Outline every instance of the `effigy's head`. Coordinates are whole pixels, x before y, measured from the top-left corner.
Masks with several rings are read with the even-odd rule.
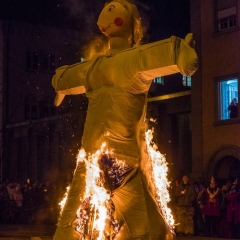
[[[108,2],[103,9],[100,14],[97,23],[101,32],[110,38],[115,37],[119,37],[127,39],[133,43],[133,45],[139,45],[142,37],[142,30],[141,21],[137,7],[133,4],[126,0],[113,0]]]

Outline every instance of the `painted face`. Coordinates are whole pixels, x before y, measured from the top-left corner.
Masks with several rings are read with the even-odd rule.
[[[129,39],[131,37],[133,26],[133,22],[131,14],[119,3],[113,1],[106,5],[103,9],[99,16],[98,21],[97,23],[101,32],[110,37],[121,37]]]

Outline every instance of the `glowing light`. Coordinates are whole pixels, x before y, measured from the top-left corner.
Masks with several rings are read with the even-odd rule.
[[[113,157],[113,153],[107,149],[106,143],[103,143],[100,149],[93,154],[88,154],[82,149],[78,152],[77,163],[84,163],[86,167],[86,186],[83,199],[79,199],[83,202],[76,213],[75,229],[81,234],[81,240],[87,239],[102,240],[110,237],[111,238],[119,232],[119,225],[112,215],[113,211],[110,202],[110,191],[107,191],[104,187],[104,179],[103,172],[100,170],[99,161],[103,156]],[[158,151],[156,146],[152,141],[152,136],[153,132],[150,130],[146,132],[146,138],[148,154],[147,162],[144,163],[146,168],[145,174],[147,178],[148,183],[153,183],[150,188],[156,203],[163,218],[171,233],[173,233],[174,224],[174,220],[170,209],[167,205],[170,200],[168,189],[170,184],[167,178],[168,167],[165,157]],[[124,161],[114,159],[112,169],[108,170],[108,174],[123,176],[124,171],[128,170],[129,168]],[[62,210],[66,201],[69,189],[69,186],[64,197],[60,204]],[[122,181],[120,176],[115,183],[119,186]]]
[[[70,187],[69,185],[66,190],[66,193],[65,193],[63,198],[61,202],[59,203],[60,207],[60,214],[61,216],[64,207],[66,203],[67,198]]]
[[[168,203],[171,201],[168,189],[170,185],[170,183],[167,178],[168,168],[168,163],[167,163],[164,155],[163,155],[158,151],[157,150],[157,145],[152,142],[153,136],[153,131],[149,129],[146,133],[146,138],[148,154],[148,173],[149,182],[153,182],[154,183],[151,187],[152,192],[154,193],[157,204],[162,216],[170,231],[173,232],[174,225],[174,221],[173,216],[171,212],[171,210],[168,206]]]
[[[83,235],[83,239],[90,236],[92,240],[93,239],[100,239],[98,240],[104,239],[104,231],[107,218],[108,220],[109,210],[107,207],[107,202],[110,198],[110,194],[107,191],[103,186],[103,179],[101,175],[101,171],[99,167],[98,162],[102,154],[108,152],[105,148],[107,143],[103,143],[100,150],[99,150],[94,154],[86,156],[84,149],[81,149],[79,152],[77,162],[84,162],[86,166],[86,186],[83,203],[78,210],[77,215],[76,230]],[[88,222],[88,229],[87,234],[85,227],[87,220]],[[88,215],[86,209],[90,209]]]

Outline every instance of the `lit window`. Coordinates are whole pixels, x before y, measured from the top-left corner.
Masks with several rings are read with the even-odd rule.
[[[158,77],[154,79],[153,82],[156,83],[163,85],[164,83],[164,77]]]
[[[191,87],[191,76],[182,76],[183,86],[190,87]]]
[[[239,93],[238,88],[238,79],[236,78],[229,78],[231,79],[227,79],[219,81],[218,83],[219,99],[218,98],[219,106],[219,116],[220,120],[226,120],[232,118],[238,118],[238,99]]]

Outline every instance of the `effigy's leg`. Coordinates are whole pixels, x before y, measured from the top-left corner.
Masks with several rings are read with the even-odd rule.
[[[59,218],[56,231],[53,240],[78,240],[80,236],[79,235],[77,231],[76,232],[72,224],[76,218],[76,213],[81,203],[81,198],[82,198],[85,191],[85,185],[86,187],[85,179],[86,167],[84,162],[79,162],[76,168],[72,182],[68,194],[67,200],[63,209],[63,211]]]
[[[135,168],[128,176],[125,183],[124,183],[117,189],[113,193],[112,201],[114,202],[115,208],[115,218],[120,222],[122,226],[120,229],[119,233],[115,236],[114,240],[126,240],[130,239],[135,240],[157,240],[166,238],[166,228],[165,223],[163,219],[159,213],[156,206],[147,189],[143,181],[142,174],[139,168]]]

